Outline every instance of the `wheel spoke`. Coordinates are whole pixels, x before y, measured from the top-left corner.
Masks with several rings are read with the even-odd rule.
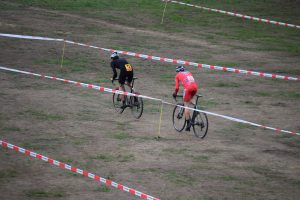
[[[206,135],[208,130],[208,119],[206,114],[201,112],[198,112],[196,111],[194,118],[195,121],[194,122],[193,129],[195,136],[203,139]]]
[[[184,116],[183,118],[184,108],[177,106],[176,106],[173,111],[173,115],[172,119],[173,121],[173,125],[176,131],[180,132],[184,129],[185,125],[185,120]],[[177,104],[181,106],[184,104]]]
[[[131,97],[130,99],[131,103],[132,107],[131,105],[131,110],[133,115],[136,119],[140,118],[143,112],[143,102],[142,98],[138,97]]]

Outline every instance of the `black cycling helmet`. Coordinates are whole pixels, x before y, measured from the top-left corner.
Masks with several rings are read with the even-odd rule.
[[[116,51],[111,54],[111,59],[118,59],[119,57],[118,51],[117,53]]]
[[[185,71],[185,70],[184,66],[177,66],[176,68],[176,72]]]

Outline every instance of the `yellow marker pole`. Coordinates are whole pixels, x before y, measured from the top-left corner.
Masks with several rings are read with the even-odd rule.
[[[61,64],[61,69],[63,65],[64,55],[66,43],[64,39],[64,43],[62,51]]]
[[[164,17],[167,5],[168,0],[167,2],[167,0],[166,1],[163,13],[162,17],[161,24],[163,24]]]
[[[160,133],[162,118],[163,105],[163,101],[161,101],[161,105],[160,114],[159,126],[158,131],[158,139],[160,137]]]

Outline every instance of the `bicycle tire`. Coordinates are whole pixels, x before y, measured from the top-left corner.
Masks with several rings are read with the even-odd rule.
[[[206,113],[201,112],[197,111],[194,111],[192,121],[193,119],[192,127],[193,125],[193,131],[195,136],[202,139],[207,135],[208,129],[208,124],[209,126],[208,119]],[[197,107],[196,108],[197,110]]]
[[[181,103],[179,103],[174,107],[172,119],[173,124],[173,128],[174,127],[176,131],[181,132],[184,128],[186,124],[186,122],[184,114],[184,108],[182,107],[176,106],[178,105],[183,106],[183,104]]]
[[[120,94],[118,94],[114,93],[113,96],[113,103],[115,110],[119,113],[120,113],[124,110],[121,108],[123,104],[121,100]],[[125,97],[126,99],[126,96]]]
[[[136,119],[138,119],[142,116],[143,110],[143,99],[141,97],[137,97],[131,96],[130,99],[131,102],[130,102],[132,106],[131,108],[132,114]],[[135,101],[135,98],[137,98],[137,101]]]

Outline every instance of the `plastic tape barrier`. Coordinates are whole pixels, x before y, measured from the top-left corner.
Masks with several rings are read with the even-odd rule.
[[[246,15],[230,12],[217,9],[207,8],[208,7],[199,6],[182,2],[170,0],[167,0],[168,3],[169,2],[175,3],[192,7],[194,7],[202,9],[209,11],[216,12],[232,16],[239,17],[245,19],[247,19],[255,21],[268,23],[278,25],[287,27],[291,27],[295,28],[300,29],[300,26],[298,25],[291,24],[287,23],[279,22],[273,20],[265,19],[260,18]],[[162,0],[165,1],[167,1],[166,0]]]
[[[101,182],[107,185],[120,189],[120,190],[128,192],[136,196],[149,200],[159,200],[159,199],[131,188],[125,186],[107,179],[101,177],[96,175],[80,169],[69,165],[64,163],[50,158],[34,152],[25,149],[12,144],[8,143],[4,141],[0,140],[0,146],[2,146],[10,149],[15,150],[28,156],[42,160],[51,164],[70,171],[77,173],[95,180],[98,182]]]
[[[264,77],[276,79],[290,80],[295,81],[300,81],[300,77],[285,76],[276,74],[272,74],[263,72],[258,72],[249,70],[245,70],[233,68],[218,66],[217,66],[206,64],[197,63],[188,61],[173,59],[143,54],[125,51],[110,49],[94,46],[61,39],[47,38],[31,36],[27,36],[10,34],[6,34],[0,33],[0,36],[5,37],[19,38],[26,39],[39,40],[43,40],[62,41],[71,44],[73,44],[101,50],[111,52],[117,51],[118,53],[136,57],[139,57],[143,59],[149,59],[153,60],[166,62],[179,64],[182,65],[187,65],[201,68],[212,69],[222,71],[237,73],[256,76],[260,77]]]
[[[176,106],[176,104],[174,104],[164,101],[161,99],[151,97],[122,91],[103,87],[90,84],[83,83],[69,80],[50,76],[43,75],[15,69],[0,66],[1,71],[2,70],[9,71],[19,73],[36,76],[43,78],[48,78],[48,79],[60,81],[77,85],[88,88],[93,89],[100,91],[103,91],[113,93],[122,94],[130,96],[135,96],[147,99],[158,101],[160,101],[165,104]],[[281,129],[269,127],[269,126],[260,125],[255,123],[227,116],[202,110],[190,108],[188,107],[184,107],[184,108],[201,112],[211,115],[223,118],[229,120],[241,123],[243,123],[262,128],[272,130],[278,132],[287,133],[300,136],[300,133],[298,133]]]

